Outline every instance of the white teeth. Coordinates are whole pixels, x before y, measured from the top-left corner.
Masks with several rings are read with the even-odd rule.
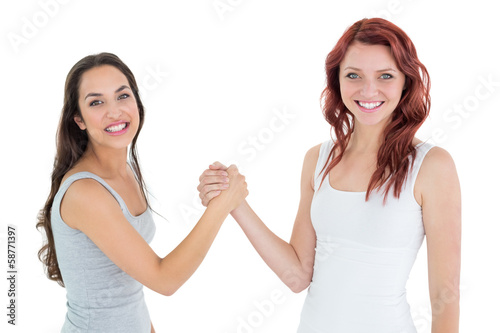
[[[126,127],[126,123],[121,123],[121,124],[113,126],[111,126],[105,129],[108,132],[116,132],[122,130]]]
[[[359,101],[358,100],[358,104],[364,108],[369,109],[373,109],[381,105],[384,102],[372,102],[366,103]]]

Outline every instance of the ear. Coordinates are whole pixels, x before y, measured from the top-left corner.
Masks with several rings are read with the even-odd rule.
[[[81,130],[86,130],[86,126],[83,120],[80,116],[76,115],[74,117],[75,124],[76,123]]]

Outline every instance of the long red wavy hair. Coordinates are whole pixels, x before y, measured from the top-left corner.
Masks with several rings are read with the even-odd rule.
[[[380,190],[384,184],[384,204],[391,189],[395,197],[399,198],[405,181],[416,155],[416,151],[412,144],[414,136],[429,114],[430,106],[430,81],[428,73],[424,65],[419,61],[415,47],[405,32],[389,21],[379,18],[359,20],[346,30],[326,59],[327,85],[321,95],[323,113],[335,134],[334,145],[322,170],[323,174],[322,183],[332,168],[339,163],[343,156],[354,129],[354,117],[344,104],[341,97],[339,77],[339,66],[344,57],[349,46],[355,41],[370,45],[382,45],[389,46],[398,68],[406,76],[406,83],[399,103],[393,113],[391,121],[384,130],[383,137],[383,142],[378,151],[377,158],[377,168],[371,177],[366,194],[366,202],[374,189]],[[340,152],[335,156],[336,151]]]

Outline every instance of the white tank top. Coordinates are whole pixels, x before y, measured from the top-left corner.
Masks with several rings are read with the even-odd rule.
[[[332,332],[353,333],[416,333],[406,298],[406,282],[425,234],[423,224],[421,207],[414,198],[414,186],[417,175],[425,155],[434,146],[428,143],[422,143],[416,146],[417,153],[414,164],[404,185],[399,200],[390,191],[384,207],[382,192],[372,191],[369,200],[365,202],[366,192],[349,192],[337,190],[331,187],[327,176],[320,188],[322,176],[321,171],[333,146],[333,141],[327,141],[321,146],[315,173],[315,192],[311,206],[311,220],[317,236],[314,272],[302,312],[298,333],[328,333]]]

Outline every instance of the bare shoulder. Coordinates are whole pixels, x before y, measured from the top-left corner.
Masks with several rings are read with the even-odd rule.
[[[447,174],[450,172],[455,172],[456,170],[455,164],[452,157],[450,153],[441,147],[435,146],[429,150],[424,159],[421,166],[421,173],[425,174],[429,177],[442,174]]]
[[[101,184],[96,180],[92,178],[83,178],[75,181],[70,185],[65,195],[65,199],[67,198],[71,198],[79,200],[84,199],[86,200],[97,201],[105,197],[110,195],[109,191]]]
[[[317,164],[316,163],[319,156],[320,149],[322,144],[317,144],[319,145],[314,146],[307,151],[305,157],[305,162]]]
[[[319,157],[320,148],[322,144],[318,144],[308,150],[305,156],[303,165],[302,176],[302,182],[306,181],[310,184],[311,188],[314,188],[314,176],[318,159]]]
[[[81,229],[81,223],[83,220],[92,221],[92,219],[83,219],[86,217],[96,214],[100,214],[104,215],[113,213],[115,211],[121,211],[118,203],[107,189],[96,180],[89,178],[80,179],[71,184],[65,194],[61,203],[61,216],[66,223],[71,227],[77,229]]]
[[[424,201],[425,196],[432,197],[439,193],[444,193],[447,191],[459,191],[459,182],[456,167],[453,159],[450,153],[444,149],[436,146],[430,149],[422,162],[415,184],[415,195],[420,204]]]
[[[312,172],[312,176],[314,173],[319,156],[320,149],[322,144],[319,144],[309,149],[306,154],[304,160],[303,170],[308,172]]]

